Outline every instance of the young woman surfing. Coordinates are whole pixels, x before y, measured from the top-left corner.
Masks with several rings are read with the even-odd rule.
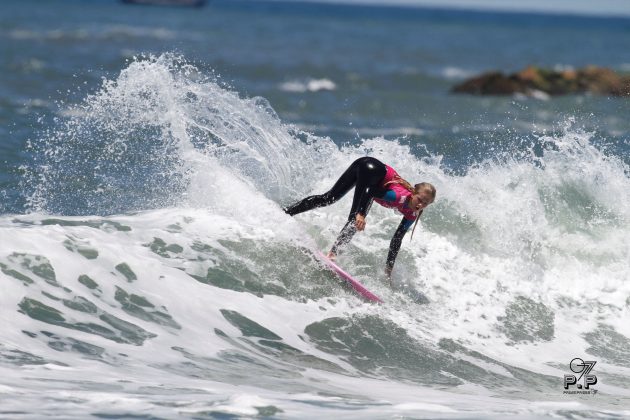
[[[417,222],[424,209],[434,201],[436,196],[436,190],[434,186],[428,183],[420,183],[413,186],[399,176],[397,172],[389,166],[372,157],[362,157],[353,162],[337,181],[329,191],[323,194],[310,196],[284,209],[286,213],[292,216],[315,208],[329,205],[339,200],[350,190],[355,186],[354,197],[348,219],[327,256],[333,260],[341,247],[349,242],[357,231],[364,231],[366,224],[365,219],[373,201],[385,207],[393,208],[402,213],[403,217],[390,243],[385,272],[390,277],[404,235],[413,224],[412,237]]]

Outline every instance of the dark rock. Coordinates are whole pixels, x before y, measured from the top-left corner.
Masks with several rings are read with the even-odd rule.
[[[537,92],[543,92],[550,95],[589,93],[593,94],[617,96],[630,96],[630,75],[621,75],[609,69],[595,66],[589,66],[576,70],[551,70],[530,66],[520,71],[507,75],[500,72],[488,72],[464,81],[452,88],[452,92],[479,95],[510,95],[518,93],[529,95],[533,95]]]

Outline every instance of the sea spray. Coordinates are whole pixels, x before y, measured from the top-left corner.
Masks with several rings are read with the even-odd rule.
[[[62,115],[55,119],[55,127],[42,133],[42,137],[31,141],[30,151],[35,155],[34,164],[25,169],[26,175],[23,185],[29,208],[34,211],[45,211],[58,214],[110,214],[179,205],[187,202],[187,192],[192,178],[203,172],[211,174],[216,161],[238,178],[253,185],[264,194],[276,200],[286,199],[305,189],[308,171],[320,169],[334,148],[330,140],[318,138],[281,123],[268,102],[262,98],[241,98],[214,77],[206,76],[180,56],[165,54],[136,58],[114,79],[106,79],[99,90],[77,105],[69,105]],[[319,150],[318,154],[307,153],[312,148]]]

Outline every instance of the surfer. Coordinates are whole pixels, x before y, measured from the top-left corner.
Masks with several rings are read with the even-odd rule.
[[[329,258],[334,259],[340,248],[349,242],[357,231],[364,231],[366,224],[365,220],[373,201],[385,207],[393,208],[402,213],[403,217],[391,240],[385,270],[387,276],[391,278],[391,273],[404,236],[413,224],[411,238],[418,220],[424,209],[434,201],[436,196],[436,189],[432,184],[424,182],[413,186],[398,175],[394,169],[372,157],[363,157],[354,161],[341,176],[329,191],[323,194],[310,196],[284,209],[286,213],[292,216],[312,209],[329,205],[339,200],[350,190],[355,186],[354,197],[348,219],[328,254]]]

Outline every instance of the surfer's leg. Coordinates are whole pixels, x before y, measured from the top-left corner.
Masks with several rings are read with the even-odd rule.
[[[357,168],[357,178],[354,196],[352,206],[346,223],[342,229],[329,254],[332,258],[338,253],[339,249],[345,246],[352,238],[357,231],[355,224],[355,220],[357,212],[367,216],[373,201],[373,194],[375,189],[379,187],[386,173],[386,167],[383,163],[372,157],[364,157],[355,161]]]
[[[354,221],[354,215],[352,212],[350,216],[342,229],[330,251],[329,256],[333,257],[337,255],[339,250],[349,243],[357,231]],[[367,206],[362,214],[367,215],[371,207],[372,200],[370,199]]]
[[[288,207],[284,208],[284,212],[292,216],[310,210],[314,208],[326,206],[332,204],[341,198],[356,184],[359,164],[357,163],[362,159],[358,159],[349,166],[329,191],[323,194],[310,196]]]
[[[357,178],[353,201],[348,220],[354,220],[357,213],[360,213],[366,216],[372,201],[375,189],[379,187],[385,176],[387,170],[385,164],[374,158],[370,157],[364,157],[356,161],[357,165]]]

